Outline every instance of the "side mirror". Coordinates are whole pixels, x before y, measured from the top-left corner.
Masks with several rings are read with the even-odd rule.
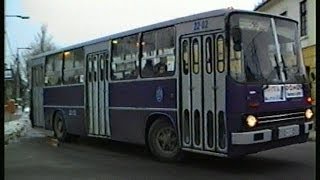
[[[235,43],[233,47],[234,51],[241,51],[242,49],[241,44],[239,43],[236,44]]]
[[[241,29],[238,27],[234,27],[233,29],[232,27],[232,32],[233,42],[236,44],[240,44],[241,42],[242,37],[241,33]]]
[[[232,36],[234,44],[233,49],[236,51],[241,51],[242,49],[241,44],[242,40],[241,29],[238,27],[234,27],[232,30]]]
[[[310,74],[312,81],[314,81],[316,80],[315,74],[313,72]]]

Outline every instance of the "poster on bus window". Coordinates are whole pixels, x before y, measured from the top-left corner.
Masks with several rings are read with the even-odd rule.
[[[284,86],[282,85],[268,85],[266,89],[264,91],[264,102],[274,102],[285,101],[286,99],[286,98],[284,90]]]
[[[285,86],[286,94],[286,98],[290,98],[303,97],[303,93],[302,84],[286,84]]]

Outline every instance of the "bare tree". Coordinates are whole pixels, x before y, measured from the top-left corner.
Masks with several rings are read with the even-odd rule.
[[[30,60],[31,60],[32,57],[48,51],[51,51],[57,49],[57,47],[52,41],[52,36],[48,33],[47,26],[48,25],[42,25],[41,28],[40,32],[37,33],[33,42],[30,43],[28,47],[32,48],[31,49],[31,50],[25,52],[22,56],[23,57],[21,63],[21,72],[24,79],[27,80],[28,73],[27,72],[26,62]]]
[[[32,57],[48,51],[51,51],[57,49],[57,47],[52,41],[52,36],[48,33],[47,29],[47,25],[42,25],[41,28],[40,32],[38,32],[35,36],[35,37],[34,41],[29,44],[30,50],[26,51],[22,54],[22,58],[20,58],[20,75],[21,73],[20,88],[21,92],[23,95],[24,103],[29,104],[28,99],[29,101],[30,96],[27,90],[28,88],[28,84],[29,76],[30,72],[28,72],[27,61],[30,61]]]

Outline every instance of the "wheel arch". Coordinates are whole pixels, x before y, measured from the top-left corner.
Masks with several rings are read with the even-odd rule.
[[[50,124],[53,130],[54,126],[53,122],[54,124],[54,119],[57,114],[60,113],[61,113],[62,117],[63,115],[64,120],[65,120],[64,116],[65,118],[65,114],[63,110],[61,109],[57,109],[53,110],[53,111],[50,116]]]
[[[176,122],[172,116],[166,113],[158,112],[154,112],[147,116],[145,126],[144,136],[145,142],[148,148],[148,135],[150,128],[155,121],[160,118],[170,123],[174,128],[177,132]]]

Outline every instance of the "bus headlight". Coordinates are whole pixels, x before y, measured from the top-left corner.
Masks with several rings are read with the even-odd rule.
[[[246,120],[247,124],[249,127],[253,127],[257,124],[257,120],[255,116],[251,115],[247,116]]]
[[[305,112],[305,116],[308,120],[312,118],[313,117],[313,113],[311,109],[307,109]]]

